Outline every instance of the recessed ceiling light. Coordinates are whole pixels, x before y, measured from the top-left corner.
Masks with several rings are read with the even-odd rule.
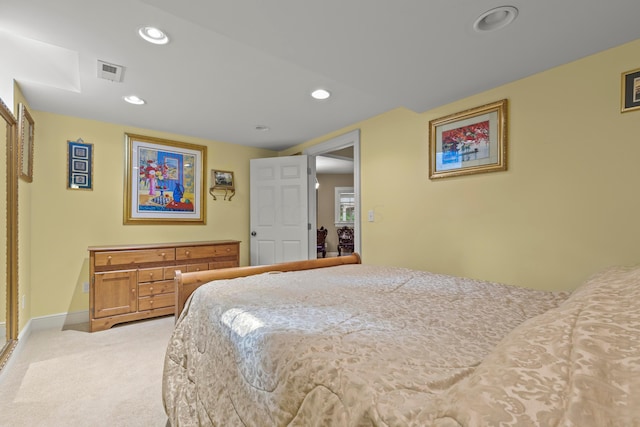
[[[315,89],[311,94],[311,96],[315,99],[319,100],[323,100],[328,98],[331,96],[330,92],[324,89]]]
[[[256,131],[267,131],[271,129],[268,126],[264,125],[256,125],[255,128]]]
[[[510,24],[518,15],[518,9],[512,6],[502,6],[490,10],[484,13],[477,18],[473,25],[474,30],[478,32],[485,32],[498,30]]]
[[[131,104],[137,105],[141,105],[145,104],[145,100],[142,99],[135,95],[127,95],[129,96],[124,96],[123,99],[127,102]]]
[[[168,36],[161,30],[155,27],[146,26],[142,27],[138,30],[138,34],[145,40],[151,43],[160,45],[167,44],[169,40]]]

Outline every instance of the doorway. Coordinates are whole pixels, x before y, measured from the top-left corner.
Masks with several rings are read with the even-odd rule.
[[[313,146],[309,148],[303,153],[309,157],[309,169],[310,173],[309,182],[309,216],[309,258],[316,258],[317,254],[316,249],[316,229],[322,224],[318,224],[317,218],[318,206],[315,187],[317,176],[317,169],[319,167],[319,160],[330,159],[343,159],[351,155],[346,153],[352,153],[353,195],[353,209],[354,251],[362,255],[360,232],[360,136],[359,129],[350,132]],[[334,221],[331,228],[335,231],[336,224],[340,221]],[[333,192],[334,188],[329,191]]]

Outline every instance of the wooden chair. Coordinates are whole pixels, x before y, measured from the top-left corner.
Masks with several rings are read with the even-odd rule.
[[[318,253],[322,253],[322,257],[325,258],[326,256],[326,239],[328,232],[328,230],[322,226],[320,229],[317,229],[317,251]]]
[[[351,253],[355,252],[354,251],[354,230],[352,227],[344,226],[338,229],[337,228],[338,240],[338,256],[342,256],[342,250],[345,250]]]

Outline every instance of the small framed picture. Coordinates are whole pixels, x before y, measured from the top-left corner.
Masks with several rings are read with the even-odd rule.
[[[430,121],[429,126],[430,163],[429,168],[429,178],[433,179],[497,171],[507,170],[507,98],[499,101],[477,107]]]
[[[230,171],[226,171],[212,170],[211,175],[212,187],[223,189],[234,189],[234,174]]]
[[[76,190],[93,190],[93,144],[85,143],[81,138],[76,141],[67,141],[67,189]]]
[[[210,187],[209,192],[213,198],[213,200],[217,200],[215,193],[217,190],[224,191],[224,200],[231,200],[235,194],[235,186],[234,173],[231,171],[211,170],[211,183]]]
[[[621,82],[622,91],[621,96],[621,112],[628,112],[640,109],[640,68],[622,73]]]

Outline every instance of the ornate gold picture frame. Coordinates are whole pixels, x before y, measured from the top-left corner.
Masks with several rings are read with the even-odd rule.
[[[124,224],[206,224],[206,207],[204,195],[205,184],[204,175],[206,168],[207,146],[125,133],[126,145],[124,206]]]
[[[33,178],[34,135],[35,131],[35,124],[31,115],[24,104],[20,103],[18,109],[18,142],[19,176],[22,179],[27,182],[32,182]]]
[[[498,101],[429,121],[429,148],[430,155],[429,178],[432,179],[507,170],[507,143],[508,139],[507,112],[508,103],[507,99]]]

